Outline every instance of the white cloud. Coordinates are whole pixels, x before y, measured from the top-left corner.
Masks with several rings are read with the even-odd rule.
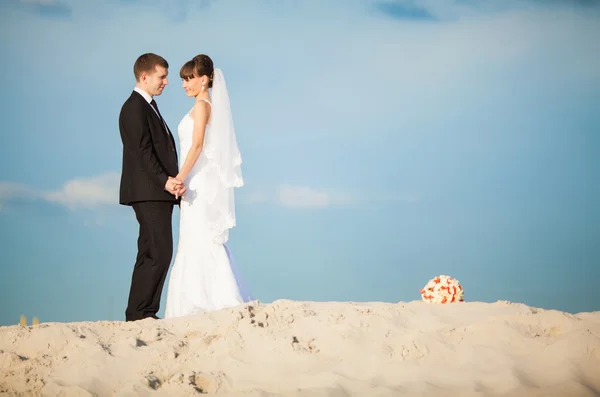
[[[304,208],[325,208],[351,202],[351,196],[347,194],[342,194],[323,189],[317,189],[307,186],[283,184],[274,189],[265,189],[257,191],[249,191],[243,189],[236,193],[241,203],[253,205],[256,204],[265,204],[299,209]]]
[[[113,172],[86,178],[78,178],[65,182],[62,187],[54,191],[45,191],[21,184],[9,182],[0,182],[0,208],[6,208],[12,201],[33,200],[41,200],[63,206],[71,210],[84,208],[87,209],[98,209],[109,206],[114,206],[118,204],[118,191],[120,174]]]
[[[52,201],[63,205],[71,209],[78,208],[96,208],[102,206],[118,204],[118,193],[120,177],[119,173],[114,172],[87,178],[79,178],[68,181],[57,191],[49,192],[43,195],[48,201]]]

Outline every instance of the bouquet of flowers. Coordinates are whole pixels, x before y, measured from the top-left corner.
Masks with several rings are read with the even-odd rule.
[[[430,280],[420,291],[423,301],[430,303],[443,304],[457,302],[464,302],[464,294],[463,289],[458,280],[445,275],[441,275]]]

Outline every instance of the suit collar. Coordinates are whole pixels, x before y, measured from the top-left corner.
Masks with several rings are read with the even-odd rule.
[[[148,107],[152,110],[152,112],[156,117],[164,131],[168,134],[172,145],[175,147],[175,143],[174,138],[170,130],[166,124],[166,120],[164,123],[163,121],[154,108],[150,103],[151,98],[149,102],[147,98],[144,94],[149,95],[144,91],[135,87],[132,93],[132,96],[137,96],[138,98],[142,98],[148,103]]]
[[[151,103],[151,102],[153,98],[152,96],[142,89],[136,86],[134,89],[134,91],[141,95],[146,101],[147,103]]]

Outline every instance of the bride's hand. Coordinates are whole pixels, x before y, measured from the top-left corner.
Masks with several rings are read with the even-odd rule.
[[[175,196],[176,200],[179,196],[182,196],[186,189],[184,183],[181,179],[178,178],[168,177],[168,180],[166,184],[165,189]]]
[[[181,197],[182,199],[184,194],[186,190],[186,189],[185,185],[182,185],[181,187],[177,189],[175,196],[176,198]]]
[[[183,197],[183,195],[186,191],[186,187],[184,183],[184,178],[183,178],[178,174],[174,179],[177,184],[175,187],[175,198]]]

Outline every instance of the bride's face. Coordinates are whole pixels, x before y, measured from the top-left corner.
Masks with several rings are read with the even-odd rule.
[[[195,97],[201,92],[202,82],[201,78],[199,77],[194,76],[193,78],[187,79],[183,79],[182,87],[183,87],[188,97]]]

